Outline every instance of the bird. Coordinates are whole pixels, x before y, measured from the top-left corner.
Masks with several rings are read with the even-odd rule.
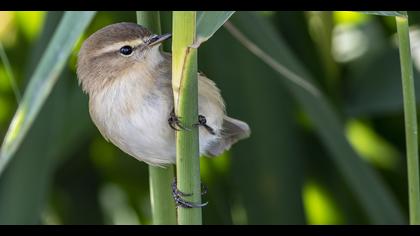
[[[174,109],[174,99],[172,87],[172,55],[160,49],[160,45],[171,37],[171,34],[156,35],[142,25],[130,22],[120,22],[103,27],[92,34],[83,42],[78,54],[77,60],[76,71],[79,84],[89,98],[89,113],[93,122],[104,138],[129,155],[152,166],[165,167],[171,164],[176,164],[176,132],[190,129],[182,124]],[[198,111],[197,124],[199,128],[199,154],[209,157],[215,157],[230,149],[233,144],[250,136],[250,127],[246,122],[227,116],[225,104],[220,91],[216,84],[202,73],[198,73]]]

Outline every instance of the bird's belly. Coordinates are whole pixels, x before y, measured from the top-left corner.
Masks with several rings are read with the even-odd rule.
[[[120,135],[125,141],[125,149],[135,157],[148,163],[159,164],[175,163],[175,132],[169,127],[168,122],[169,108],[161,106],[141,106],[143,107],[125,118],[124,122],[126,126],[119,130]]]
[[[162,165],[175,163],[176,157],[175,131],[171,129],[168,123],[169,115],[173,108],[173,103],[170,91],[152,97],[140,99],[136,97],[125,95],[128,93],[102,93],[90,99],[90,113],[93,121],[100,131],[103,136],[123,151],[137,159],[152,165]],[[200,127],[199,132],[199,153],[204,153],[210,143],[216,142],[220,136],[220,131],[222,127],[223,111],[212,103],[206,99],[199,97],[199,114],[206,116],[207,123],[218,135],[210,134],[204,127]]]
[[[147,101],[142,101],[128,109],[126,105],[129,101],[125,101],[119,106],[117,101],[114,100],[114,107],[106,107],[107,102],[95,103],[101,107],[94,112],[91,111],[91,115],[96,125],[103,135],[123,151],[140,160],[152,165],[162,165],[171,163],[175,163],[175,132],[168,126],[168,118],[171,108],[170,104],[163,99],[159,100],[154,99],[153,102]]]

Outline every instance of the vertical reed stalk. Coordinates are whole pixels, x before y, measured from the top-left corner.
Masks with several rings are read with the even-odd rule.
[[[409,194],[410,224],[420,224],[420,198],[419,167],[417,127],[416,106],[415,92],[410,46],[408,19],[408,16],[397,16],[396,21],[399,39],[400,62],[401,64],[402,82],[404,105],[405,128],[406,134],[407,164],[408,174]]]
[[[192,193],[192,196],[183,197],[188,201],[196,203],[201,203],[200,180],[199,145],[198,128],[193,125],[198,119],[198,95],[197,72],[197,49],[188,47],[194,43],[196,35],[196,11],[177,11],[173,13],[173,36],[172,51],[173,55],[172,74],[172,82],[174,94],[175,108],[176,114],[180,117],[182,124],[190,130],[177,132],[176,143],[177,141],[177,186],[179,190],[185,193]],[[182,225],[191,224],[202,224],[202,210],[199,208],[186,208],[178,207],[178,224]]]
[[[176,224],[176,209],[174,201],[172,198],[171,186],[174,176],[174,168],[172,164],[171,166],[164,168],[149,166],[149,175],[150,193],[152,213],[153,224],[157,225],[161,225]],[[156,34],[161,34],[160,20],[160,16],[158,11],[137,11],[137,23],[144,26]]]

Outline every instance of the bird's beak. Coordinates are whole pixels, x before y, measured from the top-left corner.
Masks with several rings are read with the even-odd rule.
[[[169,33],[166,34],[153,36],[149,41],[148,44],[148,46],[153,46],[161,44],[162,42],[172,37],[173,36]]]

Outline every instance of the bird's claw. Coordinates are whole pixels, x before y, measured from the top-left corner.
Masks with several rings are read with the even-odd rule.
[[[186,130],[188,131],[191,130],[187,128],[182,125],[180,120],[179,118],[181,117],[176,116],[174,109],[173,109],[170,114],[168,121],[169,126],[173,129],[177,131]]]
[[[172,194],[174,199],[177,206],[177,207],[190,208],[201,208],[207,205],[208,203],[209,202],[201,203],[202,204],[190,202],[182,198],[184,196],[191,196],[194,194],[190,193],[184,193],[180,191],[177,187],[177,183],[175,178],[172,184]],[[204,185],[202,185],[202,188],[204,188],[203,192],[201,194],[203,195],[207,193],[207,187]]]
[[[198,117],[198,123],[194,124],[196,126],[203,126],[210,134],[215,135],[215,133],[213,129],[212,127],[211,129],[211,127],[207,125],[207,121],[205,117],[206,116],[200,115]]]

